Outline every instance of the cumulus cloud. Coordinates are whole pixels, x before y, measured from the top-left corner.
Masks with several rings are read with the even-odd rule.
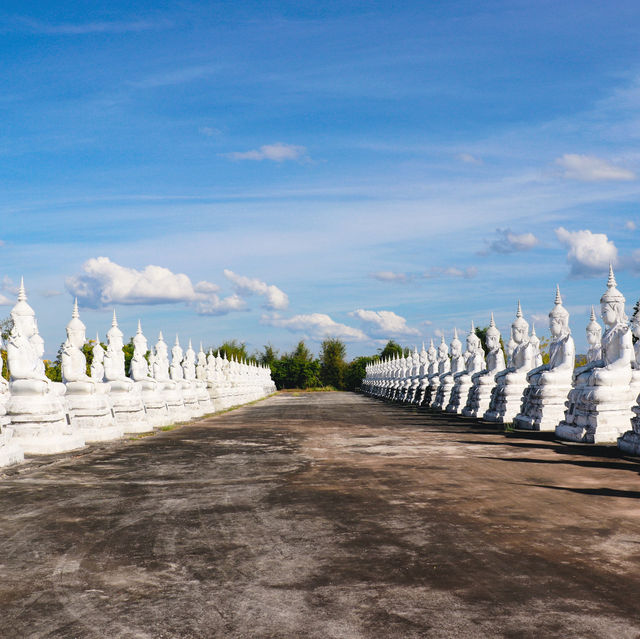
[[[496,237],[492,240],[485,240],[487,245],[485,250],[480,252],[481,255],[486,255],[492,253],[507,254],[529,250],[539,244],[539,240],[532,232],[527,232],[519,234],[513,232],[508,228],[502,229],[498,228],[496,231]]]
[[[19,287],[15,283],[8,275],[4,275],[0,284],[0,289],[13,295],[17,295]]]
[[[562,227],[554,229],[558,240],[568,248],[567,260],[570,265],[570,275],[574,277],[587,277],[606,273],[609,263],[618,264],[618,251],[613,241],[609,240],[606,234],[592,233],[589,229],[574,231],[569,231]]]
[[[633,220],[630,220],[626,221],[624,226],[626,230],[632,231],[636,231],[637,226],[636,222],[632,221]]]
[[[174,303],[184,303],[194,307],[198,313],[215,315],[246,309],[246,304],[237,294],[224,298],[218,296],[219,287],[211,282],[201,281],[194,285],[187,275],[173,272],[165,267],[150,265],[141,270],[125,267],[113,262],[107,257],[90,258],[83,264],[81,273],[66,278],[65,284],[68,291],[87,307],[99,308],[116,304],[129,305],[148,305]]]
[[[329,315],[320,313],[313,313],[311,314],[301,314],[293,316],[289,318],[283,318],[277,314],[269,315],[263,315],[262,319],[262,323],[278,327],[284,328],[294,333],[303,333],[307,338],[315,340],[322,340],[326,338],[338,338],[348,341],[362,341],[368,339],[367,335],[361,330],[334,321]]]
[[[574,154],[566,154],[555,160],[556,164],[563,169],[562,176],[568,179],[591,182],[594,181],[625,181],[637,179],[635,173],[627,169],[613,165],[595,156]]]
[[[384,282],[397,282],[401,283],[406,282],[411,278],[405,273],[389,271],[379,271],[371,274],[371,278]]]
[[[225,268],[224,273],[225,277],[235,286],[236,292],[242,295],[246,295],[257,294],[265,297],[266,301],[264,307],[274,310],[282,310],[287,308],[289,304],[288,296],[280,289],[274,285],[270,285],[258,279],[239,275]]]
[[[240,152],[231,152],[223,155],[231,160],[248,160],[259,161],[268,160],[280,163],[289,160],[299,161],[308,160],[308,155],[306,147],[296,145],[286,144],[278,142],[274,144],[261,146],[257,149]]]
[[[11,305],[15,303],[15,300],[10,299],[6,296],[4,294],[0,293],[0,306],[6,306]]]
[[[377,311],[358,309],[348,314],[351,316],[359,318],[367,327],[370,333],[375,336],[396,336],[419,335],[420,331],[407,325],[405,318],[391,311]]]
[[[452,266],[448,267],[433,267],[423,273],[423,278],[430,279],[441,277],[463,278],[468,279],[474,278],[477,274],[477,268],[474,266],[463,268]]]

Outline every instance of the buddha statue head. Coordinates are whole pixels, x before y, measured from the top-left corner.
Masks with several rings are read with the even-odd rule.
[[[586,328],[586,333],[587,341],[590,346],[595,346],[600,345],[601,341],[602,329],[601,325],[597,321],[594,308],[592,305],[591,310],[590,320]]]
[[[181,362],[183,357],[183,351],[180,345],[178,335],[176,334],[174,345],[171,350],[172,358],[175,362],[177,364]]]
[[[520,344],[527,340],[529,326],[523,316],[521,308],[520,302],[518,300],[516,317],[512,325],[512,339],[516,344]]]
[[[531,345],[532,345],[536,352],[538,352],[540,347],[540,340],[537,335],[535,331],[535,324],[533,324],[532,327],[531,333],[529,337],[529,341]]]
[[[123,332],[119,329],[117,321],[116,312],[114,308],[113,314],[112,323],[111,327],[107,333],[108,347],[111,350],[118,350],[123,348]]]
[[[17,302],[10,312],[10,316],[14,324],[13,332],[17,333],[29,339],[37,332],[37,328],[35,318],[35,313],[31,306],[27,303],[27,298],[23,280],[21,279],[18,295]]]
[[[554,307],[549,314],[549,322],[550,332],[553,339],[559,339],[565,337],[570,334],[569,321],[569,314],[562,304],[562,299],[560,293],[559,287],[557,284]]]
[[[429,361],[431,362],[435,362],[437,358],[437,351],[434,345],[433,340],[431,337],[430,341],[430,345],[428,349],[427,350],[427,356]]]
[[[444,335],[442,335],[441,338],[441,342],[438,347],[438,359],[442,361],[448,358],[449,350],[449,349],[445,341]]]
[[[77,298],[74,300],[74,305],[72,313],[72,318],[66,328],[67,340],[74,348],[81,349],[86,340],[86,327],[79,317]]]
[[[462,344],[458,337],[457,328],[454,328],[454,335],[452,340],[450,344],[450,353],[452,358],[456,358],[462,356]]]
[[[92,348],[93,360],[94,361],[102,362],[104,359],[104,354],[105,356],[104,350],[100,342],[98,333],[96,335],[95,343]]]
[[[607,289],[601,298],[601,317],[608,330],[618,324],[625,324],[628,318],[625,313],[625,299],[621,292],[617,289],[617,285],[611,263],[609,269],[609,273],[607,285]]]
[[[428,357],[427,350],[426,352],[424,341],[422,344],[422,348],[419,355],[419,360],[421,365],[425,365],[428,361]]]
[[[489,327],[487,329],[485,337],[486,344],[489,351],[494,351],[500,348],[500,341],[501,335],[495,324],[493,312],[491,314]]]
[[[166,342],[164,341],[162,331],[160,331],[158,336],[158,340],[155,346],[155,353],[157,358],[168,359],[168,348]]]
[[[476,335],[475,330],[474,322],[472,320],[469,334],[467,335],[466,342],[467,351],[471,353],[476,352],[481,345],[480,338]]]
[[[140,355],[144,356],[148,349],[148,344],[146,338],[142,332],[140,320],[138,320],[137,332],[133,339],[134,348]]]

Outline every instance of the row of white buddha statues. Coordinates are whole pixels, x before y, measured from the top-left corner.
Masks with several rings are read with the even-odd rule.
[[[472,323],[464,351],[456,330],[448,347],[443,337],[437,349],[432,344],[403,358],[399,356],[369,364],[361,389],[370,395],[435,408],[465,416],[513,425],[518,429],[553,431],[562,440],[590,443],[616,443],[625,453],[640,454],[640,340],[634,346],[632,336],[640,339],[640,317],[633,316],[630,327],[625,311],[625,298],[618,289],[611,267],[606,290],[600,301],[601,317],[605,326],[604,336],[593,309],[586,329],[588,348],[586,365],[575,368],[575,347],[569,326],[569,313],[563,306],[560,291],[556,288],[555,303],[549,315],[550,338],[548,363],[542,364],[539,340],[524,318],[519,302],[509,341],[505,346],[506,360],[501,345],[501,336],[492,316],[486,334],[486,355]]]
[[[123,338],[114,310],[112,325],[107,334],[107,349],[103,348],[97,337],[92,347],[92,361],[89,375],[83,347],[86,343],[85,326],[79,316],[77,301],[73,305],[72,318],[66,328],[67,338],[61,349],[61,369],[63,382],[53,382],[45,374],[44,343],[38,332],[34,311],[28,303],[23,283],[21,283],[17,302],[10,314],[13,325],[6,346],[10,382],[0,376],[0,466],[18,463],[27,454],[53,454],[78,449],[89,443],[116,439],[127,433],[147,432],[159,427],[188,420],[264,397],[276,390],[268,367],[202,351],[195,353],[190,341],[186,351],[182,350],[177,336],[170,356],[161,332],[154,349],[150,352],[139,321],[133,343],[134,349],[128,377],[126,373]]]

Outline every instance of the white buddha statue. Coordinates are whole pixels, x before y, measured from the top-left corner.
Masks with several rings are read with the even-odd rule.
[[[506,363],[507,367],[512,366],[513,353],[517,345],[513,337],[513,332],[511,332],[510,337],[505,347],[506,359]]]
[[[452,413],[459,413],[463,410],[467,403],[469,392],[472,387],[472,376],[485,368],[485,358],[480,339],[475,332],[475,327],[472,320],[470,331],[466,339],[466,350],[463,355],[464,361],[464,369],[454,375],[454,385],[451,393],[450,400],[445,410]]]
[[[65,452],[83,447],[85,443],[82,434],[67,421],[66,409],[60,389],[64,392],[64,385],[56,385],[44,375],[44,364],[41,359],[42,341],[37,334],[34,310],[28,305],[23,282],[21,282],[18,295],[18,301],[11,312],[13,327],[7,343],[7,357],[11,377],[10,384],[10,398],[6,406],[6,412],[10,419],[9,428],[13,430],[13,441],[27,454],[48,454]]]
[[[441,341],[436,350],[436,365],[434,368],[434,373],[429,375],[429,392],[431,401],[429,405],[435,407],[441,376],[449,372],[450,370],[449,349],[445,341],[444,335],[441,335]]]
[[[90,377],[97,382],[104,382],[104,363],[105,351],[100,342],[99,338],[99,334],[96,334],[95,342],[92,348],[92,361],[90,367]]]
[[[418,383],[416,392],[413,399],[413,403],[420,406],[424,400],[426,390],[428,386],[428,371],[429,365],[428,354],[423,341],[422,348],[419,355],[419,360]]]
[[[558,423],[563,419],[567,398],[572,386],[572,378],[575,362],[575,347],[569,326],[569,312],[563,307],[559,287],[557,287],[554,307],[549,314],[549,324],[551,336],[549,347],[549,363],[537,366],[527,373],[528,386],[524,392],[521,410],[514,420],[515,428],[543,431],[554,431]]]
[[[516,317],[511,328],[512,339],[516,345],[511,356],[512,365],[495,376],[496,384],[488,411],[484,414],[483,418],[488,421],[504,423],[511,423],[520,409],[523,392],[527,385],[527,373],[531,370],[535,354],[528,335],[528,324],[522,314],[520,302],[518,302]]]
[[[163,338],[161,330],[155,346],[152,367],[152,375],[157,382],[165,397],[171,423],[179,422],[188,420],[190,417],[185,410],[182,395],[182,389],[178,387],[176,382],[171,379],[170,374],[170,366],[167,345]]]
[[[420,357],[416,346],[414,346],[414,350],[409,359],[408,365],[406,389],[403,400],[408,403],[412,403],[417,391],[420,381]]]
[[[170,371],[171,379],[175,382],[183,401],[184,413],[185,419],[190,419],[200,415],[198,403],[194,387],[191,382],[195,379],[195,360],[193,370],[193,377],[191,381],[185,377],[185,355],[180,345],[178,335],[176,335],[175,342],[171,352],[172,356]],[[191,375],[191,366],[186,366],[187,373]]]
[[[532,324],[532,328],[531,333],[529,339],[530,344],[532,348],[533,368],[537,368],[543,365],[543,360],[540,345],[540,340],[537,335],[535,329],[535,324]]]
[[[430,406],[435,399],[437,387],[432,386],[432,382],[435,384],[434,376],[437,376],[438,372],[438,352],[434,345],[432,337],[431,339],[429,348],[427,350],[427,373],[426,384],[421,404],[423,406]]]
[[[139,320],[136,334],[133,339],[134,351],[130,364],[130,376],[135,383],[141,394],[150,427],[156,427],[166,426],[171,423],[162,387],[150,374],[150,367],[146,357],[148,346],[146,338],[142,332],[140,321]]]
[[[0,468],[18,463],[24,460],[24,453],[20,445],[13,438],[13,430],[10,426],[10,419],[6,412],[6,405],[10,398],[9,382],[1,375],[2,371],[0,369]],[[3,365],[2,359],[0,365]]]
[[[454,327],[454,334],[449,348],[450,358],[448,368],[445,372],[440,375],[440,381],[435,401],[433,407],[444,411],[449,402],[451,393],[455,381],[454,376],[464,370],[464,359],[462,349],[462,344],[458,337],[457,331]]]
[[[184,376],[190,383],[194,389],[196,400],[198,404],[198,415],[201,416],[213,412],[213,408],[207,391],[205,375],[206,363],[206,357],[201,345],[197,355],[193,349],[191,340],[189,340],[188,346],[183,363]]]
[[[65,400],[71,424],[79,429],[86,442],[97,442],[115,439],[123,436],[123,428],[116,423],[108,393],[109,387],[100,379],[99,381],[87,375],[87,364],[85,355],[82,349],[86,341],[86,327],[79,317],[77,299],[73,308],[72,317],[66,328],[67,338],[62,347],[61,356],[62,379],[66,386]]]
[[[505,369],[505,358],[501,343],[501,335],[495,324],[493,313],[491,313],[490,322],[486,332],[485,339],[487,349],[486,362],[486,367],[479,372],[472,375],[472,386],[469,392],[467,402],[462,411],[463,416],[478,418],[482,417],[489,407],[493,391],[496,385],[495,376]]]
[[[602,328],[596,319],[594,307],[592,305],[591,310],[590,321],[586,328],[586,333],[588,348],[586,358],[588,363],[601,359],[602,355],[601,340],[602,332]]]
[[[107,348],[103,355],[103,377],[109,385],[109,395],[114,413],[116,423],[122,427],[124,433],[138,433],[151,431],[153,426],[148,420],[142,395],[143,380],[139,385],[125,375],[125,364],[123,334],[118,325],[116,313],[114,309],[111,327],[107,333]],[[94,376],[92,363],[92,377],[98,378],[98,370]],[[96,360],[96,347],[94,347],[94,364]],[[143,356],[145,367],[147,363]]]
[[[601,315],[606,328],[602,340],[602,358],[589,363],[574,372],[574,386],[569,395],[565,417],[556,428],[556,435],[561,439],[590,443],[613,443],[630,428],[630,420],[633,416],[632,408],[636,400],[630,385],[632,377],[631,363],[634,358],[633,344],[624,309],[625,298],[617,288],[613,270],[610,266],[607,288],[601,299]]]

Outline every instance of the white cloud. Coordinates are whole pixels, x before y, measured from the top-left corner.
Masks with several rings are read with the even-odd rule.
[[[569,231],[562,227],[558,227],[555,231],[558,240],[569,249],[567,255],[567,260],[571,267],[570,274],[574,277],[586,277],[606,273],[610,262],[615,265],[618,261],[618,251],[616,246],[605,234],[593,233],[588,229],[575,231]]]
[[[222,132],[220,129],[212,127],[206,126],[204,126],[199,128],[199,133],[207,137],[211,137],[216,136],[221,134]]]
[[[259,294],[257,295],[265,296],[266,300],[265,307],[274,310],[282,310],[287,308],[289,304],[288,296],[280,289],[274,285],[270,285],[258,279],[239,275],[228,269],[224,269],[224,274],[227,279],[232,282],[238,293],[242,295]]]
[[[487,245],[486,249],[480,252],[481,255],[486,255],[490,253],[494,253],[507,254],[529,250],[534,247],[539,243],[539,239],[531,232],[527,232],[519,234],[514,233],[508,228],[501,229],[499,227],[496,231],[496,238],[490,241],[485,239]]]
[[[624,225],[626,230],[632,231],[636,230],[637,226],[636,222],[635,222],[631,220],[627,220]]]
[[[350,316],[358,318],[368,326],[372,335],[377,336],[390,336],[419,335],[420,331],[414,328],[407,326],[406,319],[391,311],[377,311],[358,309],[349,313]]]
[[[465,163],[474,164],[478,164],[476,165],[482,164],[482,160],[468,153],[461,153],[457,156],[460,161],[461,161]]]
[[[610,164],[604,160],[594,156],[574,154],[565,154],[555,160],[556,164],[560,166],[563,170],[562,174],[565,178],[588,182],[613,180],[616,181],[625,181],[637,179],[635,173],[627,169]]]
[[[320,340],[333,337],[342,339],[346,341],[363,341],[369,339],[363,331],[334,321],[329,315],[320,313],[313,313],[311,314],[301,314],[288,318],[283,318],[276,314],[272,315],[263,315],[262,319],[262,323],[283,328],[295,333],[304,333],[309,339]]]
[[[408,281],[409,277],[406,273],[397,272],[389,271],[379,271],[371,274],[371,276],[374,279],[385,282],[404,282]]]
[[[17,295],[19,288],[9,276],[4,275],[0,284],[0,289],[13,295]]]
[[[278,162],[282,162],[288,160],[308,160],[307,147],[287,144],[278,142],[270,145],[264,145],[256,149],[243,152],[232,152],[223,155],[231,160],[252,160],[257,161],[268,160]]]
[[[474,266],[463,268],[452,266],[444,268],[440,267],[433,267],[423,273],[423,278],[430,279],[440,277],[447,277],[471,279],[477,275],[478,269]]]
[[[246,309],[246,304],[237,294],[221,299],[217,294],[219,287],[211,282],[201,281],[194,286],[187,275],[173,272],[165,267],[150,265],[141,270],[125,267],[115,263],[106,257],[89,258],[83,265],[81,273],[66,278],[65,285],[69,292],[78,298],[83,305],[96,308],[117,304],[130,305],[144,305],[184,303],[194,307],[198,313],[210,315],[222,314]]]
[[[13,305],[15,302],[15,300],[12,300],[3,294],[0,293],[0,306],[4,306]]]

